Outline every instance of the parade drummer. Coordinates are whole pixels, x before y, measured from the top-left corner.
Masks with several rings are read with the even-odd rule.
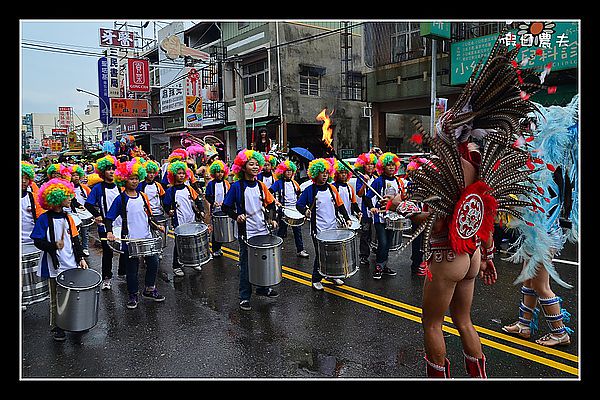
[[[361,221],[359,252],[360,265],[369,265],[368,258],[371,252],[370,244],[373,226],[373,215],[363,200],[369,187],[361,179],[357,179],[356,184],[356,190],[357,202],[361,211]],[[376,178],[375,170],[375,166],[377,162],[377,156],[371,152],[359,154],[354,166],[355,170],[364,176],[370,186]]]
[[[151,160],[143,162],[143,166],[146,172],[145,179],[141,180],[137,188],[137,191],[145,193],[149,200],[152,210],[153,216],[160,216],[164,214],[162,200],[166,192],[158,180],[158,176],[160,168],[156,162]]]
[[[265,162],[264,156],[260,152],[244,149],[238,153],[231,167],[231,171],[234,175],[234,181],[223,202],[222,210],[238,223],[238,230],[240,273],[239,290],[240,308],[245,311],[251,310],[250,300],[252,292],[252,286],[249,281],[248,260],[248,248],[246,241],[255,236],[271,234],[271,230],[278,228],[275,219],[275,200],[265,183],[256,179]],[[271,287],[260,287],[256,289],[256,295],[275,297],[279,295],[277,291]]]
[[[294,178],[297,168],[295,163],[289,160],[284,160],[276,168],[274,173],[275,177],[275,181],[269,190],[273,194],[275,198],[282,206],[282,208],[290,208],[295,210],[296,203],[301,193],[300,185]],[[304,248],[301,226],[292,226],[292,228],[298,257],[307,258],[310,256]],[[278,217],[279,227],[276,235],[284,239],[287,235],[287,223]],[[280,209],[280,214],[283,213],[283,209]]]
[[[160,182],[165,190],[170,184],[168,178],[168,169],[169,165],[175,161],[181,161],[187,164],[187,161],[189,157],[189,152],[183,148],[177,148],[171,152],[171,153],[168,157],[166,165],[162,172],[163,174]],[[196,178],[191,169],[190,170],[190,175],[188,181],[190,184],[196,182]],[[189,170],[189,164],[188,167]]]
[[[128,240],[137,239],[153,239],[152,229],[164,230],[163,226],[156,225],[152,220],[152,208],[148,196],[143,192],[137,190],[140,180],[145,180],[147,173],[143,164],[135,159],[119,164],[115,172],[115,183],[124,189],[118,197],[113,202],[106,215],[107,240],[113,241],[117,239],[113,233],[114,228],[120,227],[121,237],[121,249],[126,257],[126,275],[128,294],[127,309],[133,309],[137,307],[139,299],[138,295],[139,289],[138,277],[139,263],[139,257],[130,257],[129,244]],[[164,301],[165,297],[158,292],[155,286],[159,263],[158,254],[143,256],[146,267],[145,280],[145,287],[141,297],[158,302]]]
[[[264,154],[265,162],[262,171],[258,174],[257,179],[265,184],[269,188],[275,182],[276,178],[273,172],[277,165],[277,159],[274,155]]]
[[[338,191],[334,185],[328,182],[331,176],[331,165],[325,158],[319,158],[309,162],[308,174],[313,183],[305,188],[301,194],[296,204],[297,210],[311,220],[311,235],[315,251],[315,257],[311,282],[314,290],[324,290],[323,286],[321,282],[324,276],[319,271],[320,263],[319,258],[318,243],[316,237],[318,233],[327,230],[338,229],[338,220],[344,220],[348,228],[351,226],[351,221]],[[343,285],[344,281],[338,278],[332,280],[337,285]]]
[[[33,230],[30,236],[36,248],[42,251],[37,273],[40,278],[49,280],[50,304],[50,328],[56,341],[64,341],[66,337],[65,331],[56,325],[57,309],[57,292],[56,277],[65,270],[79,267],[84,269],[88,268],[83,252],[77,228],[71,215],[64,212],[64,208],[68,208],[75,193],[73,184],[60,178],[53,178],[41,186],[38,193],[38,200],[41,207],[47,211],[41,214],[37,219]]]
[[[91,191],[90,187],[80,181],[86,176],[83,168],[79,165],[75,164],[70,167],[71,177],[71,182],[73,183],[75,190],[75,196],[71,202],[71,208],[73,212],[77,213],[78,210],[85,210],[84,204]],[[82,225],[79,230],[81,242],[85,256],[89,256],[89,227]]]
[[[229,182],[226,178],[229,174],[229,168],[222,160],[215,160],[210,165],[208,169],[211,178],[206,185],[205,196],[206,201],[209,203],[210,217],[216,212],[220,211],[225,197],[231,186]],[[219,257],[223,255],[221,248],[223,243],[216,242],[213,229],[212,238],[212,249],[213,257]],[[208,223],[211,224],[212,220]]]
[[[338,191],[346,209],[348,215],[353,215],[357,217],[360,222],[361,216],[361,210],[358,204],[355,190],[348,182],[352,176],[352,171],[350,170],[339,161],[335,159],[334,168],[334,185]]]
[[[29,237],[37,219],[45,211],[39,203],[37,194],[40,190],[31,190],[31,184],[34,180],[35,173],[34,170],[34,165],[27,162],[22,161],[21,164],[22,184],[21,189],[21,244],[33,244],[33,240]]]
[[[114,253],[113,250],[106,241],[107,236],[104,218],[114,199],[120,194],[121,190],[114,182],[114,172],[117,165],[117,161],[115,157],[111,155],[107,155],[97,160],[96,165],[96,171],[98,175],[103,180],[93,186],[87,199],[84,205],[87,210],[92,214],[98,227],[98,233],[102,248],[102,279],[101,290],[109,290],[112,288],[112,261]],[[119,257],[118,269],[117,274],[123,278],[126,274],[126,260],[122,253]]]
[[[164,209],[168,216],[172,218],[173,229],[181,225],[198,221],[204,221],[205,216],[203,200],[196,190],[191,187],[189,183],[192,176],[192,172],[184,161],[177,160],[170,163],[167,169],[167,178],[169,185],[164,196],[163,201]],[[179,264],[177,246],[174,246],[173,255],[173,272],[175,276],[183,276],[184,272],[180,263]],[[201,266],[195,266],[194,270],[201,271]]]
[[[400,165],[400,159],[394,154],[390,152],[386,152],[380,156],[377,162],[376,167],[379,176],[373,182],[373,183],[363,199],[373,215],[373,220],[377,238],[376,260],[376,264],[372,279],[381,279],[383,275],[392,276],[396,276],[396,271],[388,267],[387,263],[389,256],[389,247],[393,239],[394,231],[386,228],[384,217],[379,208],[386,205],[382,204],[373,203],[373,199],[377,192],[382,198],[391,197],[400,194],[402,198],[406,198],[406,192],[404,183],[396,174]]]

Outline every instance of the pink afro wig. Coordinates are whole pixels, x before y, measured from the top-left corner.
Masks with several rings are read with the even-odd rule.
[[[142,163],[135,159],[127,162],[120,162],[117,167],[115,171],[114,179],[116,184],[120,187],[124,186],[128,178],[133,175],[137,175],[140,181],[144,180],[146,178],[147,172]]]
[[[169,184],[173,185],[175,181],[175,176],[180,169],[184,170],[186,174],[186,180],[190,180],[192,176],[192,171],[185,162],[181,161],[174,161],[169,164],[167,171],[167,177]]]
[[[47,210],[51,209],[53,207],[59,206],[63,203],[65,199],[70,199],[74,197],[75,193],[74,185],[70,182],[66,180],[58,178],[54,178],[40,186],[38,193],[38,199],[41,207]]]
[[[376,167],[378,174],[382,175],[385,167],[389,164],[395,164],[395,169],[394,174],[397,173],[400,166],[400,158],[395,154],[390,152],[386,152],[380,156],[377,162]]]
[[[256,159],[261,167],[265,164],[265,159],[263,155],[259,152],[252,150],[244,149],[239,152],[234,160],[231,171],[234,175],[234,179],[237,180],[242,179],[244,175],[244,168],[247,162],[252,158]]]
[[[365,171],[365,165],[370,164],[376,165],[378,160],[377,161],[377,157],[375,154],[368,152],[370,153],[363,153],[359,155],[354,165],[354,168],[360,172],[364,173]]]
[[[66,179],[70,180],[71,173],[71,169],[69,167],[65,166],[62,164],[51,164],[47,169],[47,177],[51,177],[53,173],[57,172],[64,178],[62,179]]]
[[[283,178],[284,173],[289,170],[292,170],[294,174],[297,170],[297,167],[294,162],[293,162],[289,160],[285,160],[280,163],[276,168],[274,172],[275,178],[279,180]]]
[[[168,162],[171,163],[174,161],[179,160],[183,160],[188,159],[189,155],[188,151],[182,148],[178,148],[178,149],[173,150],[169,156],[168,157]]]

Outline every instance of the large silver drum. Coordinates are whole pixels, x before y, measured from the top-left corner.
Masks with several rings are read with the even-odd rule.
[[[212,220],[213,232],[215,242],[222,243],[228,243],[237,240],[237,222],[231,218],[223,211],[215,211],[212,216]]]
[[[47,279],[42,280],[36,273],[41,254],[41,250],[37,249],[33,244],[22,244],[22,305],[30,305],[44,300],[49,298],[49,288]]]
[[[282,279],[282,267],[281,258],[283,239],[274,235],[258,235],[248,239],[246,243],[248,247],[248,264],[249,282],[254,285],[259,286],[271,286],[280,283]]]
[[[212,259],[212,255],[209,246],[209,238],[208,227],[205,223],[193,222],[181,225],[175,228],[174,232],[175,236],[175,245],[177,246],[178,258],[179,263],[188,267],[195,267],[203,265]]]
[[[296,209],[291,207],[283,207],[282,220],[288,225],[294,227],[303,225],[306,219],[305,216]]]
[[[98,320],[100,288],[102,277],[97,271],[90,269],[73,268],[62,272],[56,277],[57,289],[57,308],[56,325],[63,330],[76,332],[88,330],[95,326]]]
[[[403,241],[403,231],[399,230],[393,230],[393,233],[389,249],[391,251],[395,251],[399,250],[402,245]],[[377,236],[376,233],[376,229],[373,227],[371,230],[370,246],[373,251],[376,251],[378,244]]]
[[[355,239],[357,232],[349,229],[334,229],[320,232],[315,236],[318,242],[319,262],[319,272],[324,276],[330,278],[348,278],[358,271],[359,251],[359,246]]]
[[[127,246],[129,254],[129,258],[142,257],[146,256],[157,255],[162,252],[162,239],[160,236],[156,236],[148,239],[128,239]]]

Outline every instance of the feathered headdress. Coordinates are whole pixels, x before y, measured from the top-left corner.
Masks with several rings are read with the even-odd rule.
[[[237,154],[235,158],[232,166],[231,171],[234,175],[234,180],[238,180],[243,179],[244,175],[244,171],[243,170],[247,162],[252,158],[256,159],[261,167],[265,164],[265,159],[263,155],[259,152],[252,150],[244,149]]]
[[[215,177],[218,172],[223,172],[225,177],[229,175],[229,167],[221,160],[214,160],[216,161],[212,162],[209,168],[209,173],[212,178],[216,178]]]
[[[192,176],[192,172],[186,163],[182,161],[177,160],[172,162],[168,165],[167,172],[167,177],[169,184],[173,185],[175,181],[175,176],[179,170],[183,169],[186,174],[186,180],[190,180]]]
[[[276,179],[278,180],[283,178],[285,172],[289,170],[296,174],[297,168],[296,164],[292,161],[288,160],[285,160],[280,163],[279,163],[275,169],[274,174]]]
[[[22,176],[28,176],[30,180],[34,180],[35,174],[35,166],[32,164],[25,161],[21,161],[21,168]]]
[[[206,153],[205,152],[205,148],[201,145],[196,143],[186,147],[186,150],[190,156],[195,156]]]
[[[339,177],[339,173],[342,171],[346,171],[347,173],[347,180],[351,180],[349,179],[351,178],[353,173],[352,170],[347,167],[338,160],[336,158],[334,165],[334,179],[336,179]]]
[[[379,175],[382,175],[386,166],[390,164],[394,164],[395,166],[394,174],[397,173],[400,166],[400,158],[395,154],[390,152],[386,152],[379,157],[376,164],[376,169]]]
[[[40,186],[38,193],[38,199],[41,207],[47,210],[51,209],[53,207],[59,206],[67,199],[72,199],[75,195],[74,185],[70,182],[66,180],[58,178],[54,178]]]
[[[134,159],[126,162],[120,162],[117,167],[115,171],[114,180],[118,187],[123,187],[128,179],[133,175],[138,177],[141,182],[146,178],[147,172],[142,163]]]
[[[110,155],[106,155],[96,161],[96,172],[101,176],[106,169],[106,168],[111,165],[116,167],[117,164],[117,160],[114,156]]]
[[[307,173],[310,178],[314,182],[320,173],[327,172],[328,176],[331,177],[331,165],[327,159],[323,158],[318,158],[313,160],[309,163]]]
[[[363,153],[358,156],[356,161],[354,165],[355,170],[359,172],[364,173],[365,171],[365,165],[370,164],[376,165],[377,161],[377,157],[375,154],[368,152],[370,153]]]

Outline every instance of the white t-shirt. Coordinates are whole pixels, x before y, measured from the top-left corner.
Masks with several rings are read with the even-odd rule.
[[[55,240],[63,239],[64,243],[64,247],[56,252],[58,260],[60,266],[58,270],[54,268],[54,264],[51,256],[47,256],[48,269],[50,277],[54,278],[61,273],[66,270],[79,267],[78,266],[75,259],[71,237],[68,231],[68,225],[69,223],[67,218],[57,218],[53,220],[55,236]],[[38,264],[37,275],[41,277],[41,270],[42,256]],[[48,230],[47,235],[47,240],[50,241],[50,235]]]
[[[283,206],[293,207],[295,210],[295,206],[297,201],[296,188],[293,182],[291,181],[283,181],[284,188],[282,189],[284,192]]]
[[[217,203],[222,204],[225,197],[225,182],[224,180],[221,182],[215,182],[214,189],[214,195],[215,203]],[[214,207],[213,211],[219,211],[221,210],[221,206],[218,206]]]
[[[348,186],[341,186],[337,187],[339,193],[348,214],[351,215],[351,197],[352,199],[351,192],[352,188],[349,184]]]
[[[29,197],[29,195],[25,195],[25,196],[21,198],[21,244],[33,244],[33,239],[30,238],[30,234],[32,233],[35,223],[33,218],[32,209],[36,206],[31,204]]]
[[[177,204],[176,208],[178,225],[182,225],[188,223],[195,222],[196,217],[194,211],[192,207],[193,200],[187,187],[175,191],[175,201]]]
[[[87,194],[81,185],[79,185],[79,186],[75,188],[75,197],[78,203],[82,205],[84,204],[87,198]]]
[[[337,224],[334,200],[330,189],[319,191],[317,191],[315,207],[316,217],[316,232],[317,234],[323,231],[333,229],[337,229]]]
[[[158,215],[163,214],[158,187],[157,188],[158,183],[154,182],[146,185],[144,189],[144,193],[148,196],[149,201],[152,211],[152,215]]]
[[[138,193],[136,198],[129,197],[126,207],[127,217],[128,237],[131,239],[147,239],[152,238],[152,236],[148,222],[148,217],[144,208],[144,200],[141,194]],[[122,225],[122,219],[118,217],[118,226],[116,219],[114,226],[121,227]]]
[[[260,195],[261,194],[258,181],[254,187],[246,187],[244,194],[246,221],[246,234],[248,239],[255,236],[270,234],[265,222],[265,215],[263,209],[263,204]]]

